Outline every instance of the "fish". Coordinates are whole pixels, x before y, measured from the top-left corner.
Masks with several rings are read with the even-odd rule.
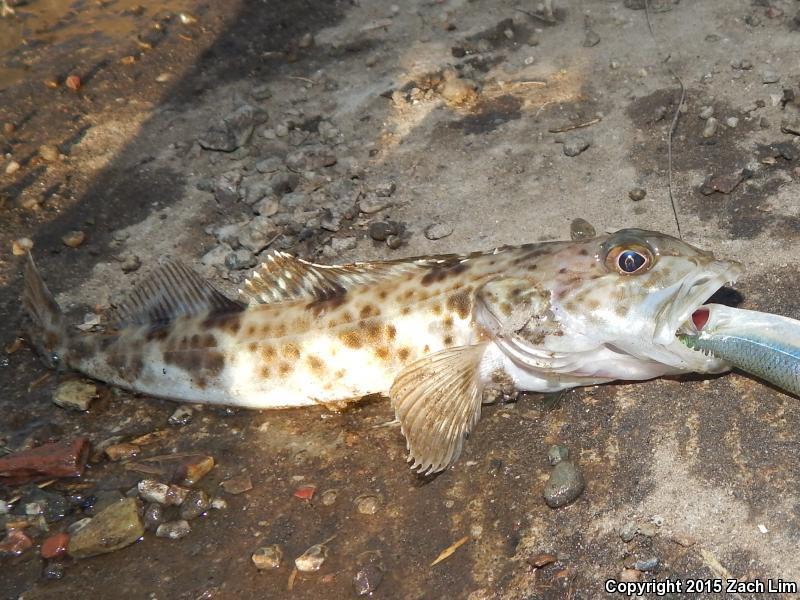
[[[737,368],[762,379],[796,396],[800,396],[800,321],[788,317],[716,304],[707,304],[694,312],[687,332],[678,336],[686,345],[695,350],[713,355],[730,363]]]
[[[717,373],[731,368],[727,361],[692,350],[675,337],[691,316],[716,290],[736,280],[743,268],[666,234],[634,228],[589,239],[505,246],[486,251],[338,265],[315,264],[282,252],[272,252],[243,284],[238,299],[228,298],[183,263],[167,262],[142,281],[108,318],[108,328],[99,333],[73,331],[29,256],[22,302],[28,316],[28,338],[50,366],[78,371],[99,381],[149,395],[183,401],[268,409],[320,405],[333,406],[371,394],[387,395],[405,441],[412,470],[426,475],[452,466],[479,419],[484,389],[509,384],[519,391],[550,392],[620,380],[632,381],[690,372]]]

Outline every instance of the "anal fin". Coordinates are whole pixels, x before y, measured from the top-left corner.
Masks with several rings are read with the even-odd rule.
[[[480,418],[482,382],[478,370],[488,343],[446,349],[427,356],[409,365],[398,375],[390,391],[391,402],[407,443],[412,470],[428,475],[443,470],[455,462],[461,452],[464,440]]]

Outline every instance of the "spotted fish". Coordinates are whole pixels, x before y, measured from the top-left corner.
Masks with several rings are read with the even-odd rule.
[[[230,300],[185,266],[168,262],[147,279],[117,309],[113,324],[103,333],[73,333],[29,258],[23,302],[32,321],[31,340],[47,359],[107,383],[155,396],[180,400],[260,408],[279,408],[338,403],[378,392],[388,395],[406,441],[412,468],[424,474],[443,470],[455,461],[481,413],[482,389],[498,381],[511,382],[519,390],[546,392],[619,380],[639,380],[685,372],[717,373],[731,367],[726,361],[690,350],[676,338],[676,332],[714,291],[738,276],[740,267],[664,234],[630,229],[587,240],[530,244],[462,255],[444,255],[336,266],[315,265],[281,252],[272,253],[243,285],[240,300]]]

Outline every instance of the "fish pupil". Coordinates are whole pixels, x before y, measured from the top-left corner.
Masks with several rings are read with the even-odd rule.
[[[646,261],[645,257],[639,253],[632,250],[627,250],[620,254],[618,263],[622,271],[629,273],[633,273],[642,267]]]

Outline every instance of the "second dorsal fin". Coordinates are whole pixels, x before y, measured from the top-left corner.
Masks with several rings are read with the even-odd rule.
[[[370,284],[388,278],[419,270],[421,266],[412,262],[383,262],[361,263],[339,266],[328,266],[311,263],[284,252],[276,251],[269,254],[254,272],[250,279],[246,279],[239,293],[250,304],[268,304],[299,300],[328,299],[343,295],[355,286]]]
[[[180,316],[187,315],[198,315],[208,312],[222,313],[243,311],[244,307],[242,303],[229,299],[193,270],[180,262],[171,261],[162,265],[141,282],[116,309],[118,324],[128,324],[145,325],[169,322]]]

